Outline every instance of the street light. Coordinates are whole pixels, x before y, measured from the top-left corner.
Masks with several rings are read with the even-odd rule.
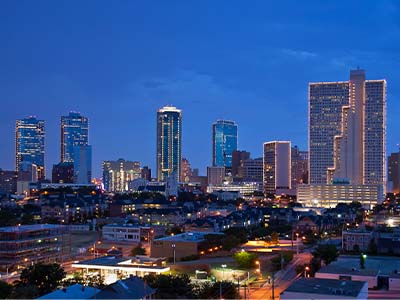
[[[226,279],[224,277],[224,271],[227,266],[226,264],[223,264],[221,265],[222,269],[222,280]]]
[[[94,242],[93,246],[93,250],[94,258],[96,258],[96,242]],[[101,243],[101,241],[97,241],[97,244],[100,245]]]
[[[171,246],[173,250],[173,263],[175,266],[176,260],[176,244],[173,243]]]
[[[310,269],[307,265],[304,270],[304,276],[306,279],[307,275],[307,271],[311,270]]]
[[[261,266],[260,261],[257,260],[256,262],[255,260],[255,264],[257,265],[257,269],[256,271],[262,278],[261,270]]]
[[[299,233],[296,233],[296,241],[297,255],[299,254],[299,240],[298,242]]]

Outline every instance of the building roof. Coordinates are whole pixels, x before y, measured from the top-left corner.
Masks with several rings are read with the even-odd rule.
[[[169,236],[157,239],[154,240],[157,241],[162,241],[181,242],[200,242],[204,240],[204,236],[207,235],[211,234],[210,233],[196,232],[187,232],[179,234],[173,236]],[[217,233],[211,233],[214,234],[219,234]]]
[[[100,292],[91,298],[102,299],[142,299],[146,297],[154,294],[156,290],[148,286],[145,281],[136,276],[132,276],[124,280],[118,280],[117,282],[106,287]]]
[[[82,284],[75,284],[63,289],[57,290],[51,293],[45,295],[38,298],[36,299],[90,299],[92,298],[100,292],[100,290],[96,288],[80,285]]]
[[[396,257],[379,257],[367,256],[365,263],[365,269],[360,269],[360,260],[359,256],[342,256],[344,257],[339,257],[337,261],[335,261],[319,270],[318,273],[323,273],[353,275],[375,276],[380,275],[391,275],[396,273],[400,271],[400,260]]]
[[[47,229],[63,228],[67,228],[67,227],[63,225],[53,224],[33,224],[31,225],[9,226],[5,227],[0,227],[0,232],[20,232],[31,231]]]
[[[357,297],[360,293],[366,283],[367,282],[361,281],[355,281],[345,280],[347,281],[332,279],[310,278],[300,278],[291,284],[282,294],[286,292],[299,293],[315,294],[324,295],[340,295],[353,297]]]

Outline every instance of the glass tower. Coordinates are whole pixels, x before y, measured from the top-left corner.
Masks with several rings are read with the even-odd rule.
[[[237,150],[237,125],[234,121],[221,120],[217,120],[217,122],[213,124],[212,128],[213,134],[213,153],[212,166],[219,166],[228,168],[232,168],[232,153]]]
[[[166,106],[158,110],[157,115],[157,155],[156,159],[157,173],[157,179],[160,181],[165,181],[167,177],[173,175],[178,180],[180,174],[181,164],[181,153],[182,119],[182,111],[174,107],[170,106]]]
[[[74,147],[79,146],[88,146],[88,137],[89,129],[88,118],[83,116],[79,113],[75,112],[70,112],[68,116],[61,116],[61,162],[74,162]]]
[[[36,119],[35,117],[29,117],[29,118],[18,120],[16,122],[16,171],[24,171],[27,165],[31,166],[31,169],[36,170],[36,173],[34,177],[40,180],[45,178],[45,161],[44,157],[45,153],[45,121]]]

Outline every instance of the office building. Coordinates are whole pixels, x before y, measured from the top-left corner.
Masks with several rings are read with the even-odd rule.
[[[116,161],[103,161],[102,167],[103,173],[103,179],[104,189],[109,192],[124,192],[129,191],[129,183],[136,179],[141,178],[140,162],[128,161],[123,160],[125,159],[119,159]]]
[[[366,80],[364,70],[351,70],[350,81],[309,83],[309,184],[321,184],[332,183],[334,179],[345,179],[356,185],[364,184],[371,185],[379,184],[384,185],[386,181],[385,167],[386,137],[386,80]]]
[[[363,207],[367,209],[370,209],[378,203],[382,203],[384,199],[383,186],[381,185],[354,185],[344,182],[333,183],[335,184],[317,184],[313,185],[305,184],[297,186],[297,202],[307,207],[313,207],[334,208],[337,204],[342,203],[350,204],[354,201],[360,202]]]
[[[74,167],[73,163],[69,162],[63,162],[65,163],[61,163],[53,165],[52,174],[52,183],[73,183],[74,181]]]
[[[220,185],[224,182],[225,176],[225,167],[207,167],[207,171],[208,185]]]
[[[69,232],[67,226],[50,224],[37,224],[33,225],[27,225],[4,227],[0,227],[0,265],[9,267],[9,270],[14,270],[22,267],[26,267],[39,262],[47,263],[54,262],[62,263],[70,254],[71,250],[71,242]]]
[[[151,170],[148,166],[144,166],[141,170],[141,178],[147,180],[147,181],[151,181]]]
[[[73,164],[74,172],[74,183],[81,184],[87,184],[91,183],[92,174],[91,169],[92,171],[92,147],[89,145],[80,145],[74,147],[74,160]]]
[[[239,171],[239,167],[240,167],[243,161],[251,159],[250,158],[250,152],[244,151],[237,151],[237,150],[232,152],[232,176],[238,176]]]
[[[42,181],[45,177],[45,122],[42,120],[38,120],[34,117],[29,117],[29,118],[18,120],[16,122],[16,171],[24,171],[23,168],[29,166],[34,166],[36,173],[34,177]]]
[[[292,175],[291,183],[292,189],[296,189],[298,184],[307,184],[308,182],[308,151],[302,151],[296,146],[291,148],[291,177]]]
[[[14,171],[9,171],[0,169],[0,194],[13,194],[17,192],[17,190],[18,172]]]
[[[389,181],[392,187],[392,192],[396,194],[400,193],[400,152],[395,152],[397,153],[392,153],[388,158],[388,183]]]
[[[183,182],[189,182],[191,177],[192,177],[191,167],[190,163],[187,158],[182,158],[181,167],[180,181]]]
[[[181,145],[182,133],[182,111],[173,106],[166,106],[159,109],[157,113],[157,155],[156,159],[157,173],[157,179],[160,181],[164,181],[168,177],[172,175],[178,180],[181,172],[181,151],[182,143]]]
[[[242,182],[255,182],[262,183],[263,181],[263,158],[261,157],[262,158],[251,159],[247,159],[242,161],[241,164],[238,169],[238,176]]]
[[[232,167],[232,153],[237,150],[238,138],[238,127],[236,123],[232,121],[222,120],[218,120],[212,125],[213,139],[213,147],[212,166],[217,167],[226,167],[230,171]]]
[[[68,116],[61,116],[61,162],[74,162],[75,153],[73,149],[77,146],[87,146],[89,142],[89,125],[88,118],[83,116],[77,112],[70,112]]]
[[[273,141],[264,143],[263,148],[263,185],[264,193],[275,193],[277,189],[291,189],[291,143],[288,141]]]

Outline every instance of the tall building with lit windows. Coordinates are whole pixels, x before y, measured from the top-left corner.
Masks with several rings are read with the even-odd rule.
[[[386,161],[385,157],[386,149],[386,80],[365,80],[365,70],[351,70],[350,75],[350,80],[341,82],[331,82],[309,83],[309,90],[309,184],[329,184],[336,180],[345,180],[354,185],[366,184],[371,185],[385,185],[386,179]]]
[[[178,180],[181,172],[181,148],[182,126],[182,111],[172,106],[166,106],[157,110],[157,154],[156,158],[157,174],[157,179],[160,181],[165,181],[168,177],[173,176]]]
[[[37,174],[32,174],[32,177],[38,180],[42,180],[45,179],[45,121],[36,119],[35,117],[29,117],[29,118],[18,120],[16,122],[16,171],[26,171],[26,167],[33,171]]]
[[[66,116],[61,116],[61,162],[74,162],[74,147],[81,146],[87,146],[89,142],[89,125],[88,118],[83,116],[77,112],[71,112]]]
[[[263,148],[263,185],[264,193],[276,193],[277,189],[282,189],[287,190],[291,189],[291,145],[290,141],[272,141],[264,143]]]
[[[125,192],[129,191],[129,185],[133,180],[141,178],[141,173],[140,162],[134,161],[126,161],[123,159],[119,159],[115,161],[103,161],[102,165],[103,177],[104,189],[109,192]]]
[[[237,124],[233,121],[222,120],[218,120],[212,125],[213,139],[212,166],[217,167],[225,167],[229,171],[232,167],[232,153],[237,150],[238,138],[238,128]]]
[[[89,123],[88,118],[77,112],[71,112],[66,116],[61,116],[61,162],[66,163],[68,162],[73,163],[74,173],[74,183],[86,184],[91,182],[92,154],[92,148],[89,144]]]

